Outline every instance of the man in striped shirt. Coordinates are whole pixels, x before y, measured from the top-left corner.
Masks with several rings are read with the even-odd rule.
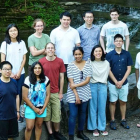
[[[97,26],[93,24],[94,16],[93,12],[89,11],[88,11],[84,13],[84,17],[83,18],[85,22],[84,24],[77,29],[79,33],[81,41],[81,47],[83,47],[84,53],[83,59],[86,60],[89,58],[90,58],[90,54],[92,49],[94,46],[99,44],[100,32],[99,26],[98,28]]]

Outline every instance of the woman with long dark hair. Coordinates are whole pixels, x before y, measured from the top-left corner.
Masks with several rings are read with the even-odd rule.
[[[26,104],[25,107],[26,128],[25,133],[25,140],[30,140],[31,134],[34,127],[35,124],[35,132],[36,140],[39,140],[41,136],[42,128],[43,118],[47,116],[47,112],[46,107],[49,101],[50,95],[50,82],[48,78],[44,74],[43,68],[40,62],[34,62],[31,66],[30,72],[28,77],[26,77],[23,88],[22,87],[23,93],[23,99]]]
[[[74,131],[76,123],[76,119],[78,116],[78,130],[77,137],[84,140],[89,140],[89,138],[85,135],[84,135],[83,131],[86,118],[86,111],[89,99],[91,98],[91,93],[89,83],[91,75],[91,69],[88,61],[83,60],[83,56],[84,52],[82,47],[75,47],[73,51],[73,54],[75,58],[75,61],[69,64],[68,67],[67,71],[69,83],[67,93],[67,101],[69,105],[70,114],[69,117],[69,140],[74,140]]]
[[[108,132],[104,129],[106,129],[106,110],[107,92],[107,79],[109,74],[110,68],[109,64],[107,60],[105,60],[105,55],[103,50],[101,46],[97,45],[95,46],[94,46],[91,52],[91,58],[90,63],[92,70],[92,75],[90,81],[90,85],[92,98],[89,100],[88,117],[88,122],[87,127],[89,130],[93,130],[93,136],[99,136],[99,131],[100,131],[102,135],[108,135]]]
[[[20,102],[21,104],[22,96],[22,86],[24,82],[25,72],[24,67],[26,60],[26,55],[27,51],[26,46],[24,41],[20,39],[19,30],[17,26],[13,23],[14,24],[9,24],[6,30],[5,38],[1,45],[1,51],[0,49],[1,55],[1,62],[5,61],[9,61],[13,66],[11,77],[17,81],[18,91],[20,98]]]

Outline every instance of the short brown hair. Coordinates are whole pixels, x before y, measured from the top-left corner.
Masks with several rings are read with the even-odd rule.
[[[117,12],[119,15],[119,12],[117,8],[113,8],[110,10],[110,14],[113,12]]]
[[[35,27],[37,22],[41,21],[41,23],[42,21],[44,28],[46,24],[43,19],[42,19],[36,18],[38,19],[35,19],[32,25],[32,29],[33,28]]]

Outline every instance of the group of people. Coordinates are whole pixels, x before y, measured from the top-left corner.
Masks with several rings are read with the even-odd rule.
[[[18,27],[14,24],[8,25],[5,36],[5,38],[1,45],[1,60],[0,67],[1,71],[0,88],[0,140],[11,140],[19,135],[18,132],[18,125],[17,121],[20,117],[19,107],[23,99],[24,103],[26,123],[25,136],[25,140],[30,140],[33,129],[35,125],[35,134],[36,140],[40,140],[43,120],[47,127],[49,135],[49,140],[67,140],[60,132],[61,110],[60,103],[63,98],[64,77],[68,81],[67,94],[67,100],[69,107],[69,113],[68,128],[69,140],[74,140],[76,120],[78,116],[78,126],[77,137],[84,140],[90,140],[83,132],[86,119],[86,113],[88,108],[87,129],[93,131],[93,136],[98,136],[100,134],[105,136],[109,134],[106,130],[106,113],[107,87],[109,90],[110,112],[111,117],[110,126],[111,130],[116,130],[115,113],[117,99],[120,103],[121,119],[120,125],[126,129],[130,129],[125,117],[126,111],[126,105],[128,93],[128,85],[127,78],[130,74],[133,63],[130,53],[128,52],[129,44],[129,32],[126,24],[118,20],[119,14],[118,9],[114,8],[110,10],[111,20],[102,27],[101,32],[97,26],[93,24],[94,14],[90,11],[85,12],[83,16],[85,23],[76,30],[70,26],[72,15],[68,12],[64,12],[60,14],[60,26],[52,30],[49,37],[48,35],[43,33],[45,25],[44,21],[41,19],[36,19],[32,26],[36,32],[28,37],[28,45],[30,53],[29,58],[28,76],[25,79],[25,72],[24,67],[26,60],[26,56],[27,50],[24,41],[20,39]],[[140,54],[138,53],[135,66],[136,70],[136,78],[139,96],[140,99],[140,77],[139,79],[140,64],[139,60]],[[106,38],[106,50],[104,40],[105,36]],[[126,47],[124,51],[124,39]],[[140,127],[139,123],[136,127]],[[99,44],[100,40],[101,47]]]

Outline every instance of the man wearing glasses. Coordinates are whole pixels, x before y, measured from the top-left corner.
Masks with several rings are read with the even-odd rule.
[[[84,17],[83,18],[85,22],[84,24],[77,29],[79,33],[81,41],[81,47],[83,47],[84,53],[83,59],[86,60],[89,58],[90,58],[90,54],[92,49],[94,46],[99,44],[100,32],[99,26],[98,28],[97,26],[93,24],[94,17],[93,12],[89,11],[88,11],[84,13]]]

